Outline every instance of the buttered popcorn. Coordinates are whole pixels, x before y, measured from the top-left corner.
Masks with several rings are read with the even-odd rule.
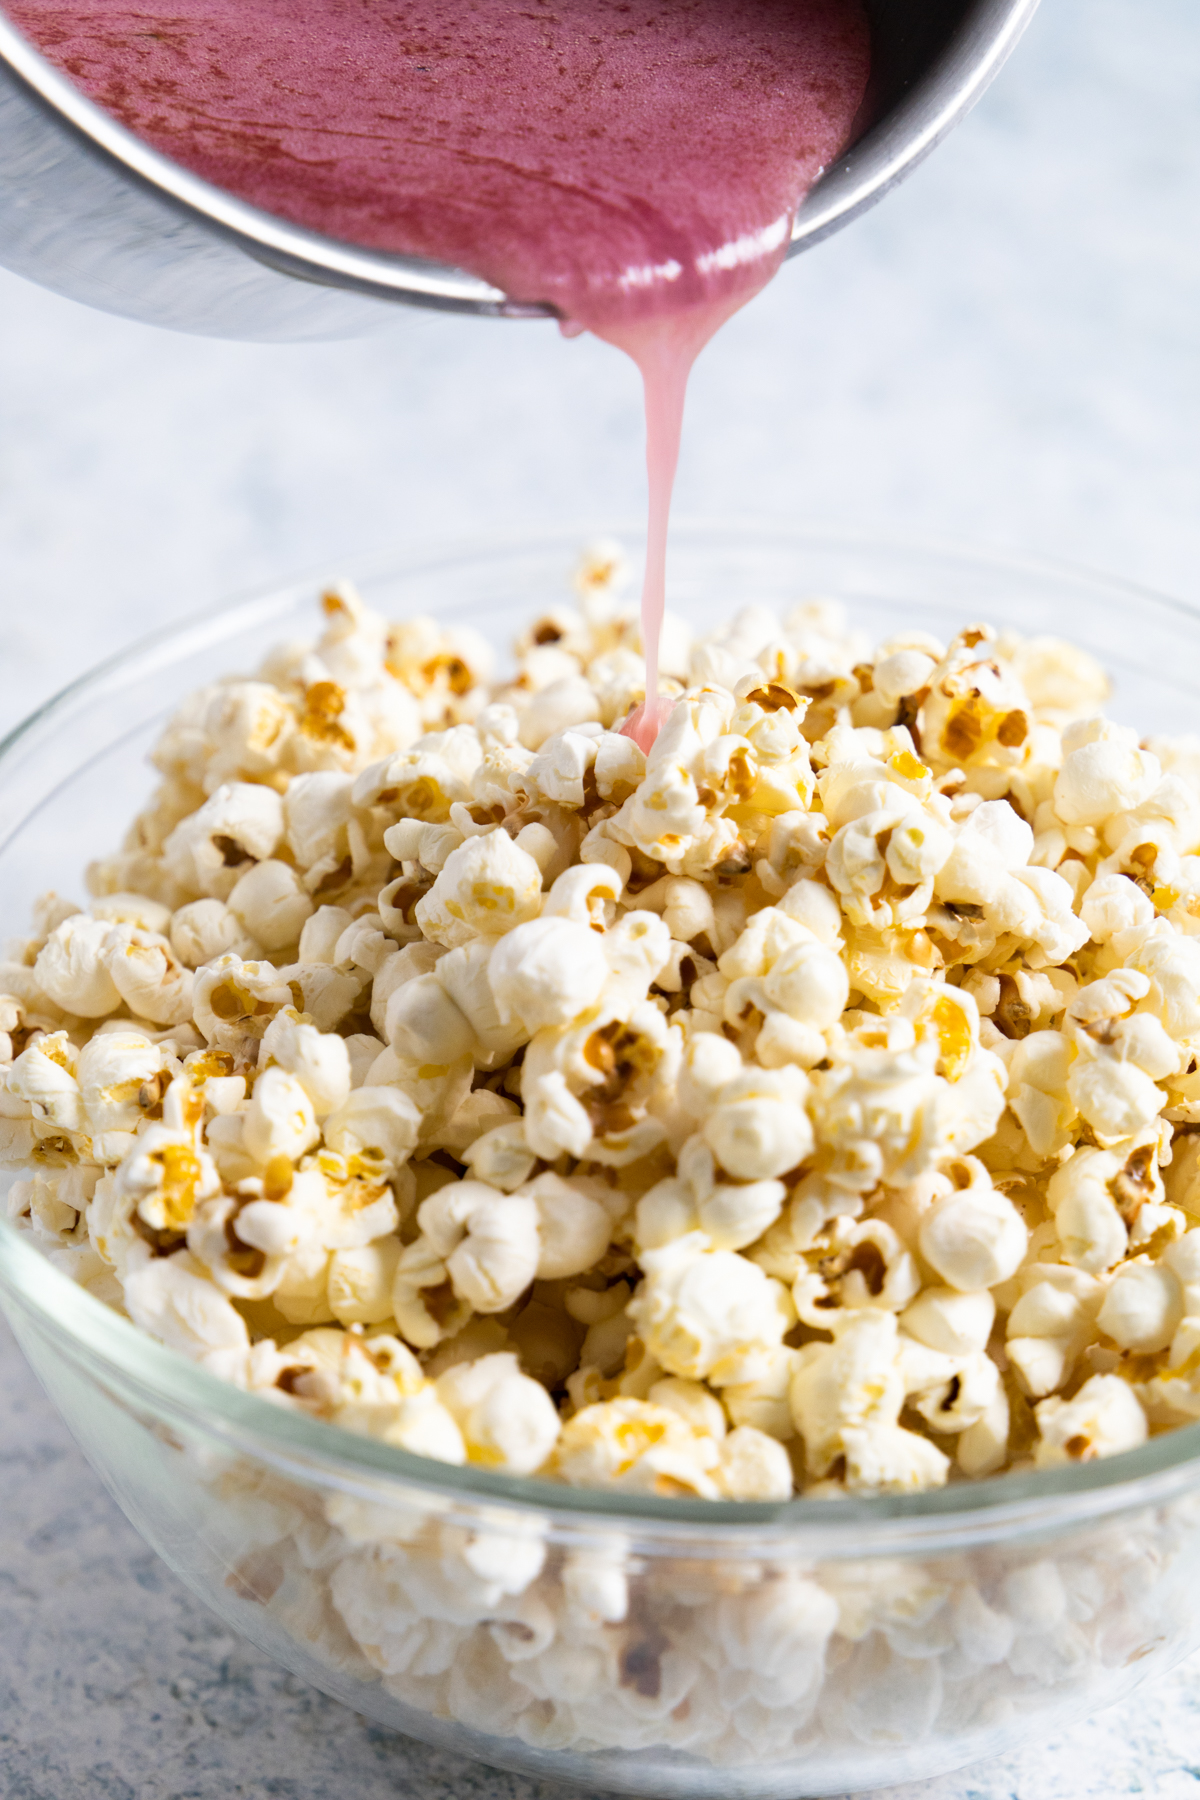
[[[154,751],[162,783],[116,853],[89,869],[86,907],[47,894],[0,968],[0,1162],[14,1173],[8,1212],[77,1280],[159,1339],[245,1389],[429,1457],[635,1493],[757,1500],[904,1490],[1114,1454],[1200,1415],[1200,765],[1191,741],[1147,740],[1101,716],[1105,678],[1082,650],[970,626],[948,644],[905,632],[870,650],[824,602],[779,617],[756,605],[702,640],[673,623],[664,662],[675,707],[647,756],[618,727],[644,696],[635,619],[618,604],[609,555],[586,562],[578,599],[535,620],[499,684],[483,640],[422,618],[389,627],[344,587],[325,596],[323,634],[185,702]],[[581,1571],[580,1604],[604,1611],[608,1588]]]

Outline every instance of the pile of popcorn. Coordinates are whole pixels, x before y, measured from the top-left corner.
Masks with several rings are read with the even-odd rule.
[[[1089,656],[1061,641],[966,628],[948,646],[913,630],[870,649],[825,601],[777,614],[754,604],[705,638],[669,620],[662,653],[674,708],[648,757],[619,728],[644,695],[640,639],[612,551],[601,547],[580,568],[577,603],[538,617],[516,645],[515,674],[496,681],[483,639],[424,617],[388,625],[345,587],[325,594],[322,636],[278,648],[255,676],[216,682],[186,701],[153,752],[161,783],[117,854],[90,867],[86,909],[48,893],[0,966],[0,1166],[16,1171],[7,1210],[80,1283],[155,1337],[244,1389],[421,1455],[626,1492],[758,1500],[926,1489],[954,1479],[1104,1457],[1200,1416],[1200,739],[1147,740],[1101,716],[1106,680]]]

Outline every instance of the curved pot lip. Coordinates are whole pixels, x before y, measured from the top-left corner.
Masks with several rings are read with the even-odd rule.
[[[0,61],[53,114],[101,154],[175,206],[202,219],[260,261],[294,277],[382,298],[511,318],[558,318],[551,304],[517,302],[480,276],[429,259],[365,248],[295,224],[224,191],[143,141],[91,100],[64,75],[0,11]],[[980,9],[999,16],[981,51],[935,105],[919,89],[908,95],[882,120],[824,170],[797,210],[788,257],[812,246],[869,208],[929,154],[979,98],[1012,51],[1036,10],[1038,0],[985,0]]]
[[[555,1482],[439,1463],[293,1412],[234,1386],[153,1339],[76,1283],[0,1216],[0,1293],[42,1338],[96,1379],[109,1378],[132,1400],[274,1466],[382,1502],[390,1476],[396,1495],[412,1489],[444,1504],[484,1503],[610,1534],[618,1524],[720,1545],[767,1536],[810,1548],[818,1544],[858,1554],[981,1542],[1053,1529],[1164,1500],[1200,1485],[1200,1423],[1166,1431],[1135,1450],[1081,1465],[960,1482],[918,1494],[771,1503],[680,1499],[571,1488]],[[1060,583],[1115,602],[1148,604],[1200,624],[1200,607],[1067,562],[974,547],[966,542],[749,518],[677,522],[677,535],[732,543],[751,535],[820,548],[938,560]],[[183,660],[190,651],[283,616],[330,578],[327,568],[320,575],[281,583],[146,636],[63,688],[0,741],[0,781],[6,761],[43,727],[51,726],[78,701],[121,679]],[[601,533],[564,526],[549,532],[496,534],[415,544],[404,556],[380,557],[356,571],[362,582],[510,555],[566,551]],[[633,539],[642,533],[610,527],[603,535]]]
[[[1038,0],[977,0],[975,12],[988,14],[981,35],[986,49],[970,62],[952,40],[942,60],[960,63],[959,78],[936,104],[930,104],[931,95],[918,88],[905,95],[881,121],[843,151],[803,198],[797,211],[788,257],[814,246],[868,210],[921,163],[976,104],[1011,55],[1037,10]],[[973,22],[967,21],[959,30],[970,36]],[[865,159],[866,175],[859,169]]]

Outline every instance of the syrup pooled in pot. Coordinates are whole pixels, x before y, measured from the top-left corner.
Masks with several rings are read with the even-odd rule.
[[[650,522],[643,618],[650,707],[628,727],[645,747],[657,732],[657,647],[662,612],[667,522],[688,376],[696,355],[721,324],[765,284],[783,260],[797,203],[848,140],[867,85],[870,49],[863,0],[379,0],[174,0],[170,7],[105,0],[2,0],[14,23],[91,98],[152,146],[226,191],[297,224],[365,247],[432,258],[477,272],[517,300],[544,303],[630,353],[646,381]]]

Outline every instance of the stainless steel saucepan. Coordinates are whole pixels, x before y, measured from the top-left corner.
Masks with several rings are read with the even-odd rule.
[[[58,293],[143,322],[205,335],[275,342],[344,337],[371,332],[394,322],[396,302],[495,316],[544,316],[547,309],[515,303],[478,276],[420,259],[362,249],[290,224],[221,191],[150,148],[97,107],[46,61],[0,12],[0,264]],[[873,28],[873,69],[862,134],[811,190],[798,213],[790,252],[806,249],[872,205],[919,163],[982,94],[1031,18],[1038,0],[866,0]]]

